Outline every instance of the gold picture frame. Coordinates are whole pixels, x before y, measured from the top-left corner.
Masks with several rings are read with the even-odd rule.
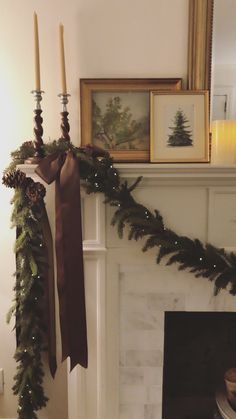
[[[208,91],[204,90],[194,91],[184,90],[179,92],[159,91],[151,92],[151,128],[150,132],[151,136],[151,162],[156,163],[204,163],[209,162],[209,133],[208,110]]]
[[[188,89],[193,90],[201,89],[210,90],[211,84],[212,39],[213,27],[213,18],[214,0],[189,0],[189,24],[188,47]]]
[[[82,145],[93,144],[102,148],[107,149],[116,162],[150,162],[150,92],[154,90],[166,90],[171,91],[181,89],[182,83],[182,79],[178,78],[158,78],[156,79],[80,79],[80,86],[81,110],[81,141]]]

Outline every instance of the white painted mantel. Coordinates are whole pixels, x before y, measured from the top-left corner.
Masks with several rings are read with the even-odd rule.
[[[161,419],[164,316],[164,311],[235,311],[235,298],[224,292],[213,298],[213,285],[204,279],[196,279],[191,273],[178,271],[176,266],[166,267],[163,262],[160,266],[155,263],[156,253],[155,249],[146,253],[141,252],[142,242],[127,241],[127,236],[120,240],[117,235],[115,228],[110,226],[110,222],[113,210],[103,204],[103,195],[83,195],[83,228],[86,283],[86,302],[88,329],[89,366],[86,371],[77,366],[68,377],[69,419]],[[166,225],[178,233],[223,247],[232,249],[236,248],[236,166],[215,166],[208,164],[173,165],[139,164],[119,164],[120,175],[132,183],[137,176],[143,175],[143,179],[134,193],[136,198],[151,210],[159,209],[164,218]],[[50,217],[53,221],[52,194],[49,190],[47,205]],[[32,175],[34,167],[23,167],[28,175]]]

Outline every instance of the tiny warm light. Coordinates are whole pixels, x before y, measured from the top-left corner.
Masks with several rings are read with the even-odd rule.
[[[236,120],[217,120],[212,122],[211,129],[212,136],[211,159],[212,164],[224,164],[222,165],[231,164],[236,164]]]

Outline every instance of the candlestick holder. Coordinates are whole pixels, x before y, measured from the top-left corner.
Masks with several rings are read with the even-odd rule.
[[[34,130],[35,140],[33,140],[34,151],[35,149],[34,155],[26,160],[25,163],[33,164],[37,164],[44,156],[43,147],[43,141],[42,137],[43,133],[43,129],[42,125],[43,119],[41,116],[42,111],[40,102],[42,101],[42,95],[43,91],[39,90],[33,90],[31,93],[33,94],[36,104],[34,111],[35,116],[34,117],[34,124],[35,122]]]
[[[58,95],[62,105],[61,120],[61,125],[60,125],[62,136],[61,134],[61,139],[63,139],[69,142],[70,142],[70,134],[69,136],[70,127],[68,119],[69,112],[67,110],[68,98],[71,95],[62,93]]]

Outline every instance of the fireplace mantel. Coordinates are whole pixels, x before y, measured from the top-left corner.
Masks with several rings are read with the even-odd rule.
[[[87,195],[82,192],[82,203],[86,288],[89,355],[89,366],[86,371],[77,366],[68,377],[68,398],[69,406],[68,419],[161,419],[163,338],[163,315],[166,310],[199,311],[235,311],[235,298],[224,292],[213,298],[213,285],[204,279],[198,280],[189,272],[179,272],[176,266],[155,265],[156,250],[142,254],[142,242],[132,242],[127,239],[127,234],[121,241],[110,223],[113,209],[103,204],[102,194]],[[136,198],[151,210],[159,209],[164,218],[166,225],[180,234],[198,238],[204,242],[210,242],[215,245],[232,249],[236,248],[236,166],[215,166],[208,164],[116,164],[122,178],[127,179],[131,184],[139,175],[144,176],[134,193]],[[52,228],[54,223],[53,204],[53,186],[49,186],[47,197],[47,206]],[[39,180],[34,173],[34,166],[22,165],[21,169],[34,178]]]
[[[207,163],[203,164],[148,164],[150,163],[144,164],[140,163],[138,164],[133,164],[121,163],[115,165],[119,170],[122,177],[130,178],[134,178],[142,174],[144,179],[149,178],[171,179],[174,178],[181,179],[187,177],[191,179],[214,179],[222,181],[222,179],[235,180],[236,178],[236,165],[213,165]]]
[[[144,178],[151,178],[155,177],[166,178],[176,177],[181,178],[186,176],[190,176],[192,178],[202,178],[231,179],[236,179],[236,165],[213,165],[209,163],[201,164],[161,164],[139,163],[116,163],[115,165],[119,170],[122,177],[131,178],[135,178],[141,174]],[[26,172],[28,176],[35,176],[35,171],[36,165],[28,164],[23,164],[19,166],[21,170]]]

